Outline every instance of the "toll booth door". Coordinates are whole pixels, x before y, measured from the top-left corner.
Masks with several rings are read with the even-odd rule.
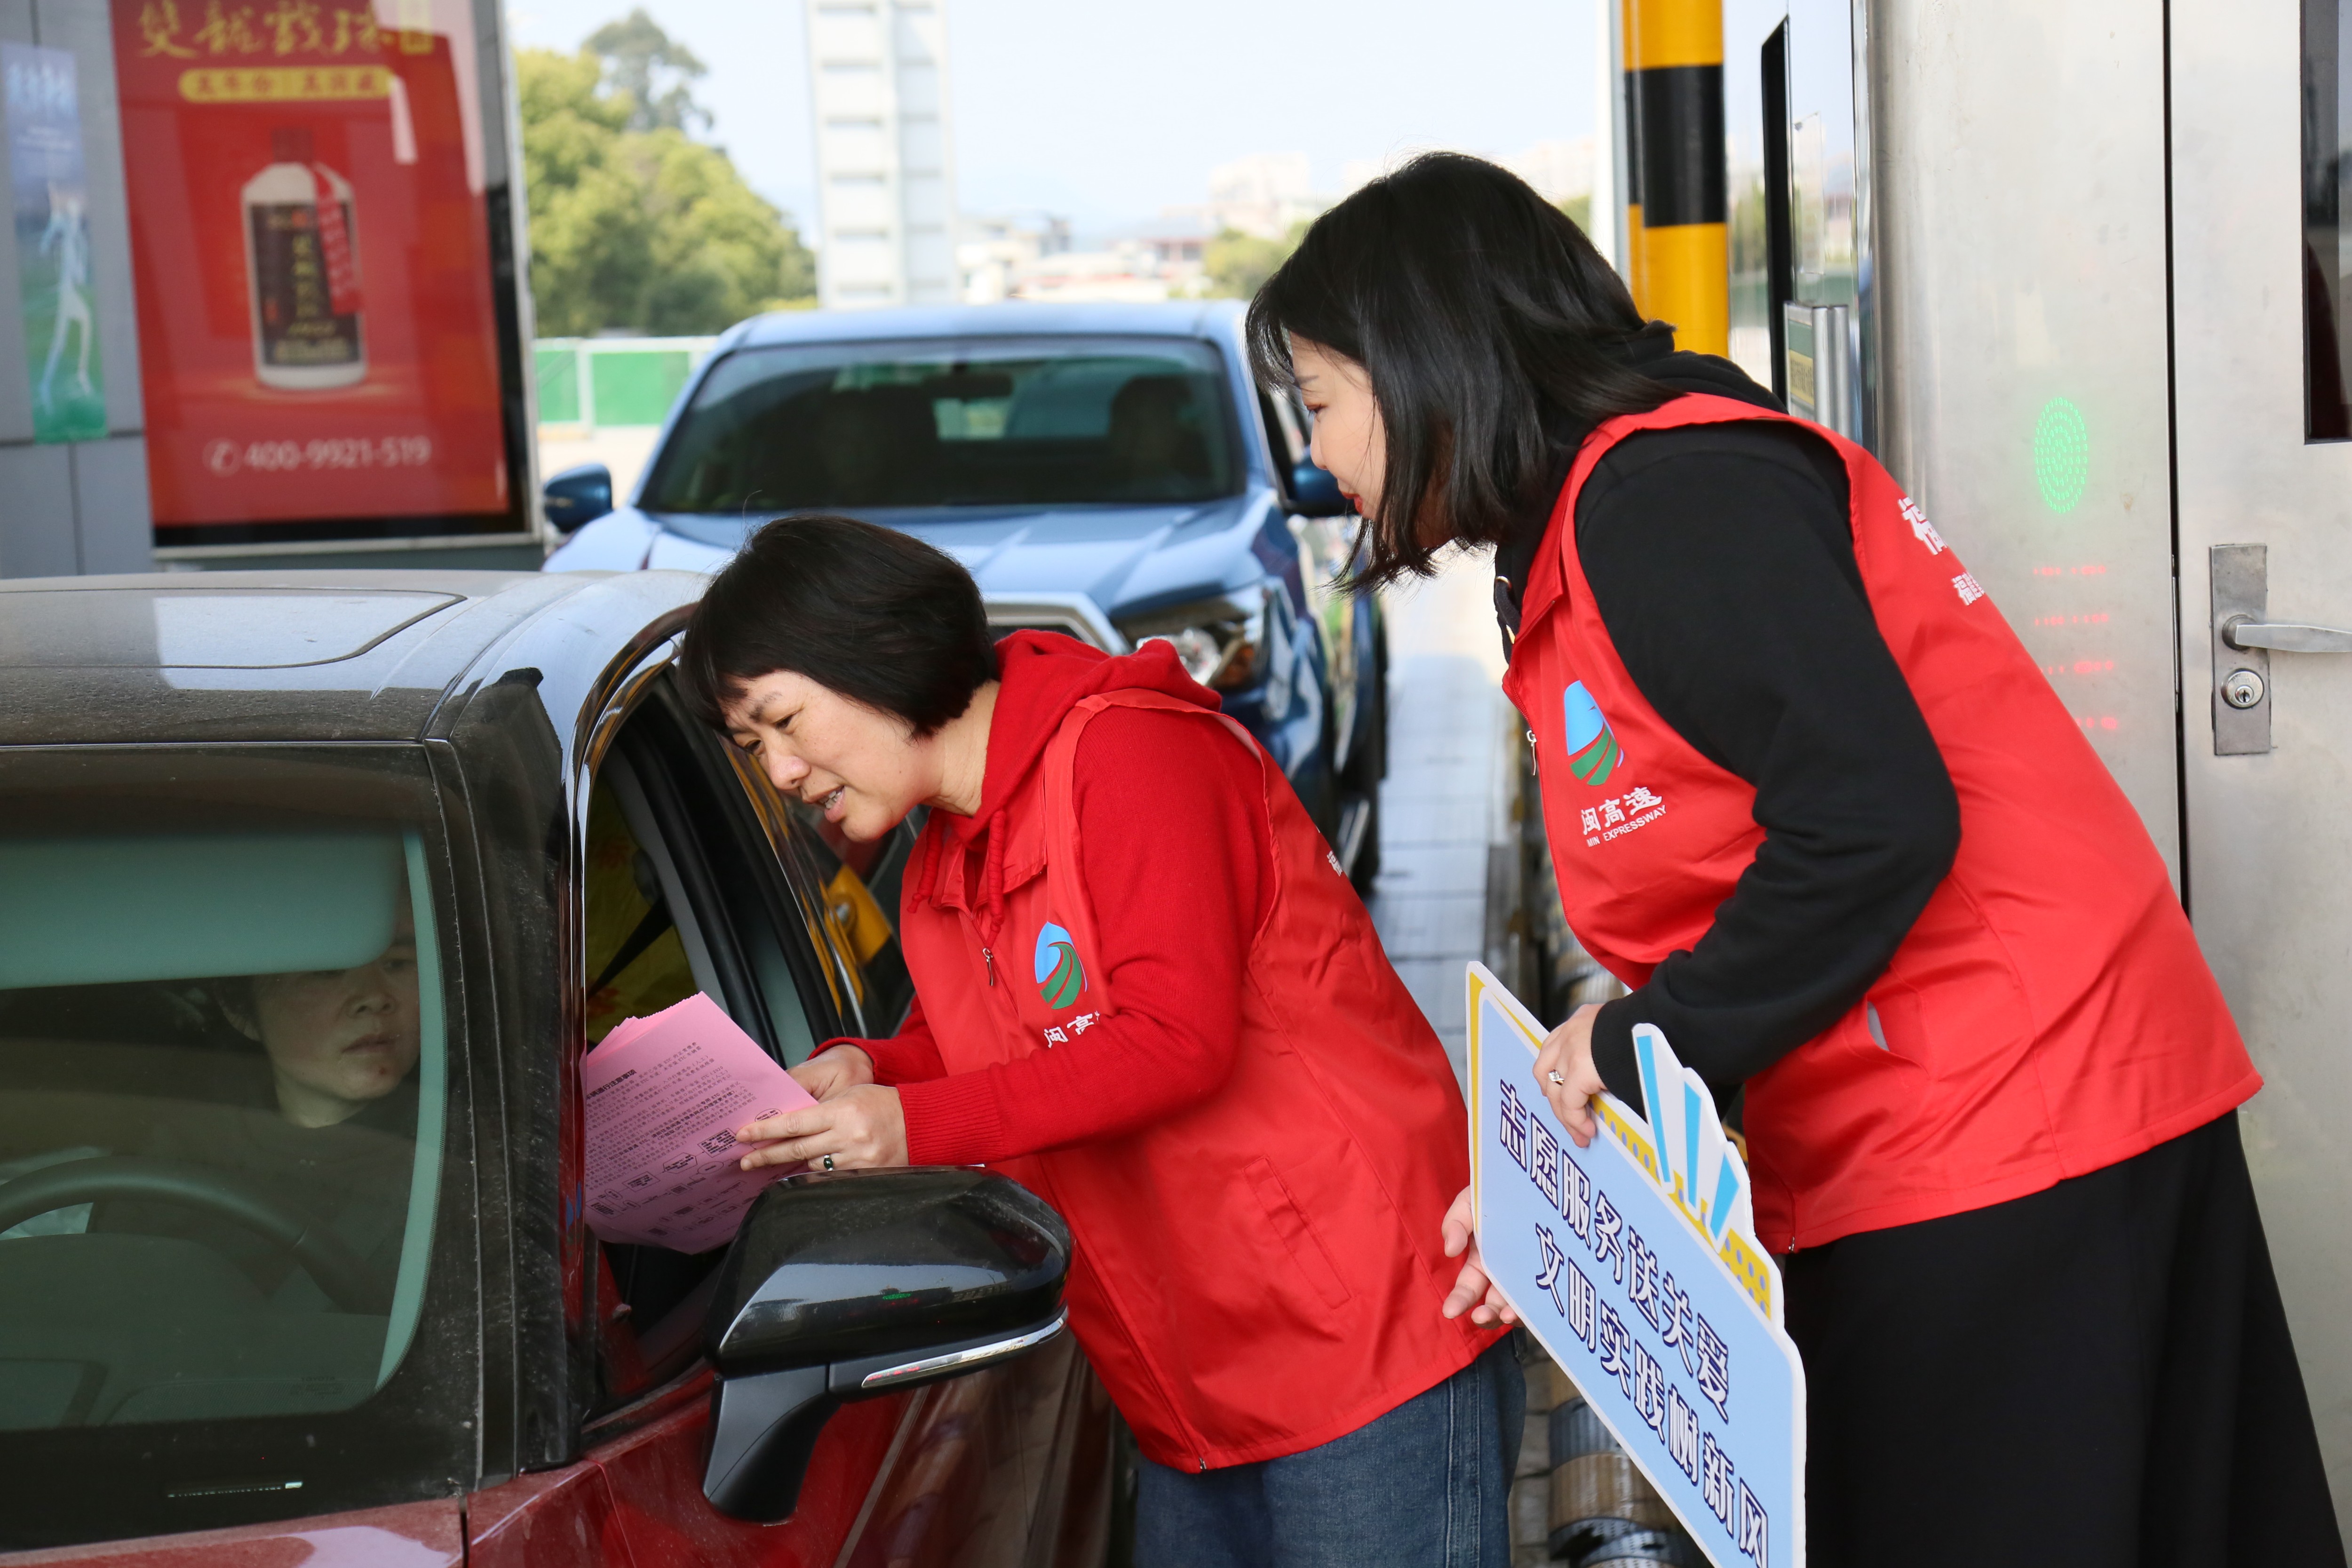
[[[2352,0],[2172,0],[2170,139],[2185,890],[2195,925],[2267,1085],[2242,1116],[2247,1150],[2342,1519],[2352,1519],[2352,440],[2346,416],[2352,205],[2343,199],[2352,103],[2336,101],[2352,65]]]

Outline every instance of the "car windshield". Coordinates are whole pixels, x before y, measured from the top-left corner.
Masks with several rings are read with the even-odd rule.
[[[740,350],[711,368],[659,455],[641,504],[649,511],[735,513],[876,507],[1196,502],[1235,493],[1241,486],[1234,422],[1218,353],[1206,343],[1173,339],[1031,340],[988,344],[836,344]]]
[[[343,1411],[367,1400],[400,1365],[417,1323],[440,1165],[446,1075],[439,944],[418,831],[395,822],[257,816],[250,807],[218,822],[58,831],[19,822],[0,842],[0,1430],[27,1431]]]

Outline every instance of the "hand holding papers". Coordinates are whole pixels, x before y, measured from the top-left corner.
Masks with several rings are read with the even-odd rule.
[[[709,998],[698,994],[651,1017],[625,1020],[583,1059],[581,1079],[585,1108],[584,1188],[589,1226],[605,1242],[653,1245],[689,1253],[709,1250],[731,1240],[746,1209],[780,1171],[741,1171],[734,1130],[750,1122],[816,1102]]]

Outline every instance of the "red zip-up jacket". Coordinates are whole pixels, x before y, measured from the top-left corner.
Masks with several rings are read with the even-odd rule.
[[[1140,710],[1105,714],[1087,729],[1076,800],[1087,887],[1097,889],[1104,963],[1121,988],[1118,1024],[1092,1033],[1087,1052],[1039,1054],[950,1078],[920,996],[895,1038],[856,1042],[873,1055],[880,1080],[900,1088],[912,1164],[983,1163],[1116,1133],[1190,1104],[1227,1078],[1239,1035],[1242,982],[1249,934],[1265,914],[1273,879],[1265,814],[1251,808],[1260,773],[1253,747],[1212,742],[1198,727]],[[969,819],[940,813],[946,849],[926,844],[917,856],[969,855],[973,882],[984,874],[988,823],[1002,802],[1030,775],[1054,731],[1076,700],[1135,676],[1129,668],[1065,637],[1020,633],[1001,646],[1007,674],[992,721],[982,808]],[[1152,675],[1213,708],[1217,702],[1170,660]],[[1155,825],[1151,832],[1117,831],[1134,823]]]
[[[1496,1337],[1439,1313],[1455,1267],[1441,1254],[1443,1212],[1467,1178],[1465,1109],[1444,1051],[1382,952],[1367,914],[1280,772],[1160,646],[1117,659],[1051,634],[1006,638],[981,806],[970,819],[935,812],[908,869],[899,931],[921,1011],[895,1039],[859,1043],[902,1095],[913,1161],[989,1162],[1040,1193],[1068,1219],[1077,1246],[1067,1293],[1073,1330],[1150,1458],[1189,1470],[1273,1458],[1343,1436],[1459,1371]]]

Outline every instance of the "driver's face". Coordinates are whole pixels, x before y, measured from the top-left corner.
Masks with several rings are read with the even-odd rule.
[[[418,989],[413,930],[404,919],[388,949],[373,962],[350,970],[260,975],[253,981],[254,1028],[275,1068],[281,1108],[289,1120],[310,1127],[341,1121],[395,1088],[415,1066],[419,1056]]]

